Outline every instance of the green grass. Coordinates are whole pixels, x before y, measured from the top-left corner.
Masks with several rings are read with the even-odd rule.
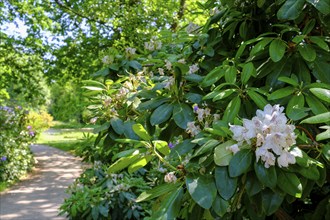
[[[43,132],[39,137],[37,141],[38,144],[43,144],[47,145],[66,151],[74,154],[75,153],[75,149],[85,141],[84,134],[85,132],[85,135],[94,135],[91,133],[86,131],[84,132],[79,129],[72,129],[68,130],[64,129],[55,129],[54,133]]]
[[[97,125],[86,124],[83,124],[75,122],[65,122],[57,121],[53,121],[51,127],[55,129],[70,129],[87,128],[93,128]]]
[[[9,183],[5,182],[0,182],[0,192],[1,192],[5,190],[9,187]]]

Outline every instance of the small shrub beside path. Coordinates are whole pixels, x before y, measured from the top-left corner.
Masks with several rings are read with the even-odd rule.
[[[0,194],[0,220],[7,220],[11,219],[20,220],[34,220],[36,219],[49,220],[47,219],[56,220],[66,219],[62,216],[58,216],[58,209],[66,196],[65,190],[79,176],[82,170],[81,165],[81,160],[66,152],[44,145],[37,145],[31,145],[31,149],[33,152],[37,161],[38,161],[32,174],[25,180],[17,184],[10,189]]]

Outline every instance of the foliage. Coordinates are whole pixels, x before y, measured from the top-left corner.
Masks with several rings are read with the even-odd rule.
[[[49,111],[53,117],[57,120],[67,122],[73,122],[82,123],[82,113],[84,108],[87,108],[83,98],[81,94],[81,89],[79,88],[79,84],[70,81],[63,84],[57,83],[53,83],[51,86],[51,98],[52,102],[49,108]]]
[[[27,119],[27,112],[19,106],[13,107],[4,106],[0,106],[0,164],[0,182],[11,182],[16,180],[28,171],[32,167],[33,163],[33,157],[29,148],[29,144],[34,140],[35,136],[35,131],[33,127],[28,124]]]
[[[96,161],[93,167],[86,170],[67,191],[73,196],[65,200],[61,207],[61,209],[66,211],[70,219],[94,219],[92,220],[101,219],[141,219],[145,214],[145,210],[150,209],[146,203],[141,203],[137,204],[134,200],[137,196],[140,193],[144,190],[149,188],[144,181],[139,175],[129,176],[125,173],[121,174],[116,174],[106,175],[106,168],[100,161]],[[65,213],[63,210],[61,214]]]
[[[32,127],[36,133],[36,135],[40,134],[44,131],[48,129],[52,126],[53,117],[43,110],[38,111],[40,112],[34,111],[29,111],[28,115],[27,116],[27,120],[29,125],[32,126]]]
[[[330,67],[328,18],[330,13],[327,1],[223,1],[219,4],[212,0],[202,5],[205,10],[213,9],[213,14],[201,28],[189,32],[181,31],[175,33],[162,31],[159,38],[153,38],[145,47],[120,49],[114,47],[104,59],[105,67],[93,75],[97,80],[85,81],[86,94],[92,102],[90,108],[100,126],[94,130],[100,134],[94,143],[106,157],[99,158],[109,168],[105,171],[108,175],[126,172],[133,176],[143,170],[147,170],[143,175],[144,181],[153,188],[142,193],[135,201],[153,204],[150,219],[204,219],[222,218],[227,219],[240,218],[263,219],[267,216],[290,216],[294,218],[304,218],[328,215],[329,169],[329,100],[330,80],[327,71]],[[285,147],[279,142],[258,155],[262,134],[239,140],[237,128],[249,132],[247,124],[256,114],[270,120],[276,113],[267,113],[268,104],[284,106],[285,112],[278,113],[286,121],[288,116],[290,129],[295,128],[289,148]],[[270,125],[277,129],[275,121],[269,121],[265,131],[266,139],[272,137]],[[286,160],[273,149],[280,146],[287,156]],[[71,213],[67,206],[62,210]],[[274,137],[282,136],[278,132]],[[165,167],[167,174],[162,173]],[[95,153],[92,148],[91,155]],[[273,152],[273,157],[268,155]]]

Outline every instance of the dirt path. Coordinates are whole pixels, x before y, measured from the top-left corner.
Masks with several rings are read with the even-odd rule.
[[[58,209],[66,196],[65,191],[68,186],[78,177],[81,172],[81,166],[80,159],[60,150],[43,145],[32,145],[31,148],[38,162],[34,171],[29,177],[28,179],[21,182],[14,186],[7,192],[0,194],[0,220],[61,220],[67,218],[58,216]]]

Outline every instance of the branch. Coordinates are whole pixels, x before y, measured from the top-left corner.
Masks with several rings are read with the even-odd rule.
[[[81,13],[74,10],[59,0],[55,0],[56,4],[60,6],[62,8],[63,8],[72,13],[75,15],[79,16],[79,17],[87,19],[89,21],[98,23],[105,26],[106,27],[111,28],[109,29],[114,29],[110,26],[106,24],[108,23],[105,21],[100,20],[92,18]]]

